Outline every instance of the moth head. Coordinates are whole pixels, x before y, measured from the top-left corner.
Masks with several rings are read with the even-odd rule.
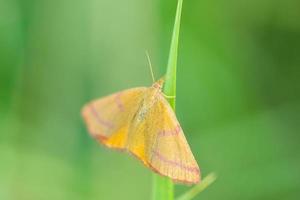
[[[155,82],[152,86],[153,87],[160,90],[162,89],[164,81],[164,77]]]

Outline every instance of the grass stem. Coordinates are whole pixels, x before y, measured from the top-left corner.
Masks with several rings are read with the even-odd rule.
[[[200,184],[199,184],[195,186],[187,192],[180,196],[181,197],[176,198],[176,200],[190,200],[194,198],[197,195],[204,190],[216,180],[216,176],[215,173],[211,173],[205,177]]]
[[[176,97],[176,74],[177,64],[178,44],[180,27],[180,23],[182,7],[183,0],[178,0],[176,15],[171,42],[169,55],[166,75],[165,78],[164,93],[169,96],[172,96]],[[154,174],[153,181],[153,200],[173,200],[174,198],[174,185],[172,181],[168,178],[159,176],[159,175]],[[168,100],[170,104],[174,111],[175,111],[175,98],[170,98],[166,99]]]

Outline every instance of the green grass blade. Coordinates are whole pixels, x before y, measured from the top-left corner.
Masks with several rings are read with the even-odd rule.
[[[176,96],[176,74],[177,64],[178,44],[180,27],[180,23],[182,7],[183,0],[178,0],[178,2],[176,14],[171,43],[168,61],[167,70],[165,78],[164,93],[169,96]],[[173,183],[170,179],[154,174],[153,187],[153,200],[173,200],[174,198],[174,187]],[[175,98],[170,98],[168,100],[171,106],[174,110],[175,112]]]
[[[187,192],[178,198],[175,199],[177,200],[190,200],[194,198],[197,195],[204,190],[216,180],[216,175],[213,173],[211,173],[203,179],[201,183],[195,186]]]
[[[161,177],[160,175],[154,174],[153,175],[153,200],[174,200],[174,185],[172,181],[170,179],[165,177]]]
[[[176,96],[176,77],[177,65],[178,45],[180,28],[180,24],[183,0],[178,0],[177,10],[175,20],[172,37],[170,49],[168,62],[166,75],[165,78],[164,93],[169,96]],[[175,98],[171,98],[167,100],[175,111]]]

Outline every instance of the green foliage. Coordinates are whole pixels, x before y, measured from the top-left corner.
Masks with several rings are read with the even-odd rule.
[[[201,183],[195,186],[187,192],[175,199],[178,200],[189,200],[193,199],[197,195],[203,191],[216,180],[216,175],[213,173],[211,173],[203,179]]]
[[[159,175],[153,173],[153,200],[173,200],[174,198],[174,185],[172,181],[169,178],[163,177]]]
[[[79,112],[83,104],[92,99],[137,86],[147,86],[151,84],[143,50],[149,49],[156,67],[160,65],[160,73],[164,73],[170,48],[170,37],[174,23],[175,1],[114,1],[96,0],[74,1],[69,0],[37,1],[22,1],[0,0],[0,174],[0,199],[10,200],[19,199],[39,200],[128,199],[132,200],[149,199],[152,194],[152,173],[136,160],[119,152],[111,151],[100,146],[88,136]],[[277,0],[267,1],[256,0],[248,1],[201,0],[197,1],[184,1],[184,5],[180,33],[176,106],[177,116],[185,130],[185,135],[205,176],[210,170],[218,173],[218,181],[193,199],[268,200],[289,200],[300,199],[300,162],[299,133],[300,105],[299,80],[300,23],[299,1],[290,0],[284,1]],[[179,196],[187,190],[186,186],[176,185],[175,197]]]
[[[165,76],[165,80],[164,89],[163,91],[166,95],[172,97],[167,99],[174,110],[175,111],[176,84],[177,57],[178,53],[178,45],[180,26],[180,21],[181,17],[182,7],[183,0],[178,0],[177,10],[176,13],[174,26],[173,31],[171,42],[169,55],[166,75]],[[155,200],[173,200],[174,198],[174,186],[172,182],[172,181],[167,178],[158,176],[159,175],[154,174],[153,193],[154,191],[153,198]]]
[[[177,9],[176,13],[174,26],[173,31],[170,48],[168,61],[167,70],[165,77],[164,93],[169,96],[174,98],[168,98],[168,100],[172,108],[175,110],[176,89],[176,79],[178,50],[179,37],[180,29],[180,25],[182,9],[183,0],[178,0]]]

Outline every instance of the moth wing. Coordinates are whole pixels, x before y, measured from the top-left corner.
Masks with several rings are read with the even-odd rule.
[[[188,144],[174,112],[168,103],[162,95],[159,95],[157,101],[148,110],[144,118],[134,129],[134,131],[130,132],[129,139],[129,150],[140,159],[142,160],[144,164],[152,169],[161,175],[169,177],[174,181],[189,184],[198,183],[200,180],[200,170]],[[133,121],[139,120],[137,116]]]
[[[129,125],[143,98],[146,87],[140,87],[123,91],[92,101],[84,106],[82,110],[82,115],[86,124],[90,134],[99,141],[105,145],[109,147],[121,149],[125,148],[126,143],[127,139]]]

